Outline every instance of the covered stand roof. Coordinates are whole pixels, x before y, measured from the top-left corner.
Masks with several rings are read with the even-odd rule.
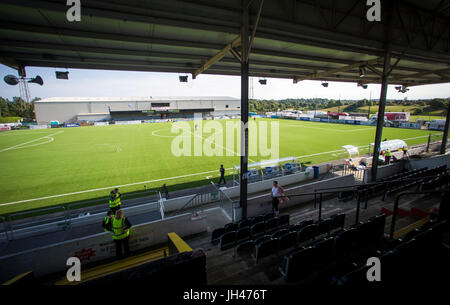
[[[11,67],[32,66],[191,73],[195,76],[201,73],[228,75],[240,75],[240,41],[242,4],[241,0],[157,0],[149,1],[127,0],[81,0],[81,22],[69,22],[66,18],[66,1],[54,0],[0,0],[0,62]],[[369,83],[379,83],[381,79],[386,26],[384,12],[381,22],[370,22],[365,18],[368,7],[365,0],[336,1],[332,0],[264,0],[249,59],[251,76],[289,78],[295,82],[307,79]],[[388,82],[408,86],[450,82],[450,1],[434,0],[398,0],[393,14],[392,55],[391,65],[395,66]],[[256,21],[261,0],[251,0],[250,5],[250,35]],[[366,76],[361,79],[357,73],[361,65],[366,66]]]

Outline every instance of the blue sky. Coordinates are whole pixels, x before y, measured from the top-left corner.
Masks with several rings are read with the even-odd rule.
[[[69,69],[69,80],[56,80],[55,71],[65,71],[65,69],[27,67],[27,77],[41,76],[44,81],[44,86],[33,84],[29,85],[32,98],[37,97],[45,98],[50,97],[87,97],[130,96],[227,96],[240,98],[240,78],[236,76],[201,75],[192,81],[190,74],[188,83],[180,83],[178,79],[179,74],[175,73],[135,72]],[[300,98],[306,98],[353,99],[373,98],[379,98],[380,85],[371,85],[365,90],[353,83],[330,82],[328,88],[322,88],[320,81],[304,81],[294,85],[292,80],[282,79],[268,79],[265,86],[260,85],[257,78],[253,78],[254,98],[265,99]],[[405,94],[398,93],[392,85],[388,88],[388,99],[412,99],[445,98],[450,97],[450,83],[444,84],[413,87]],[[0,81],[0,96],[7,98],[19,95],[19,86],[8,86],[5,82]],[[16,71],[4,65],[0,65],[0,73],[1,79],[8,74],[18,75]]]

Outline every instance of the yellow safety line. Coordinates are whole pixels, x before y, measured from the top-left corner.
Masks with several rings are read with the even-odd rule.
[[[82,272],[81,276],[82,280],[78,282],[77,281],[71,282],[64,278],[54,284],[57,285],[75,285],[101,277],[118,272],[140,265],[147,262],[153,261],[160,258],[164,257],[164,251],[168,252],[168,247],[164,247],[153,251],[148,252],[135,256],[118,261],[114,262],[108,264],[95,267]]]
[[[407,226],[400,229],[395,232],[394,233],[394,239],[396,239],[401,236],[405,235],[410,232],[423,225],[429,221],[429,216],[428,216],[424,218]]]
[[[31,273],[32,273],[32,271],[28,271],[18,275],[11,279],[6,282],[5,282],[1,285],[10,285],[14,283],[24,277]]]
[[[183,252],[187,252],[192,251],[192,248],[180,237],[175,233],[173,231],[172,233],[168,233],[168,236],[177,249],[179,253]]]

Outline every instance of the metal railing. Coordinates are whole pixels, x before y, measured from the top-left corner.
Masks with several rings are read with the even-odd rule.
[[[391,222],[390,233],[389,237],[393,240],[395,231],[395,226],[397,219],[398,212],[400,199],[405,196],[407,195],[428,194],[434,194],[439,193],[443,195],[446,193],[450,192],[450,188],[447,187],[446,189],[440,190],[418,191],[414,192],[403,192],[397,195],[395,201],[394,200],[393,212]]]

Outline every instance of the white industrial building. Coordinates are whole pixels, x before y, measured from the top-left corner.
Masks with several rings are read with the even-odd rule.
[[[71,123],[83,121],[97,122],[102,121],[141,120],[155,119],[178,118],[193,118],[195,113],[202,113],[203,116],[212,116],[216,117],[229,116],[236,116],[240,114],[240,100],[232,97],[56,97],[45,99],[35,102],[36,121],[40,124],[47,124],[52,121],[58,121],[61,123]]]

